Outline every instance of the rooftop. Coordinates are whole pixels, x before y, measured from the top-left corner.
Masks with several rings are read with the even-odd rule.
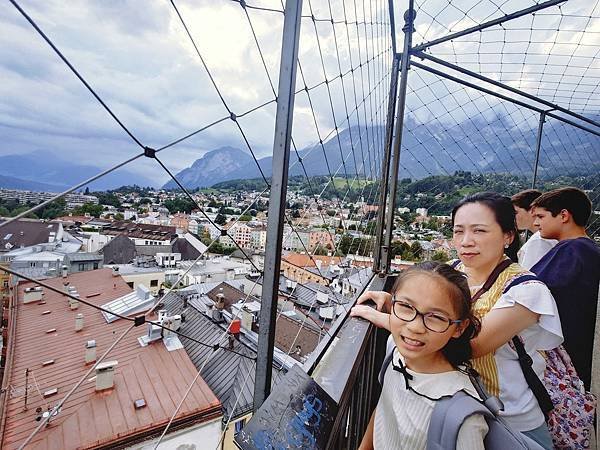
[[[56,222],[47,222],[36,220],[21,219],[8,224],[2,227],[0,231],[0,251],[8,251],[14,248],[26,247],[34,245],[53,241],[59,231],[60,224]]]
[[[24,289],[35,285],[26,283],[19,286],[19,301],[10,319],[9,344],[9,357],[3,386],[11,386],[11,390],[3,395],[1,445],[3,449],[17,448],[39,423],[36,419],[36,407],[45,410],[64,396],[89,368],[84,363],[84,344],[89,340],[95,339],[99,356],[132,324],[122,319],[108,325],[99,310],[81,304],[78,310],[70,310],[63,295],[44,289],[44,303],[22,303]],[[183,349],[170,352],[160,343],[143,347],[138,343],[138,337],[146,332],[145,326],[130,331],[107,358],[118,361],[113,388],[99,393],[95,392],[95,383],[88,379],[66,403],[56,418],[35,436],[32,447],[37,449],[56,448],[85,448],[126,442],[159,431],[169,420],[186,389],[188,380],[192,380],[197,372],[194,365]],[[77,288],[81,298],[98,306],[132,292],[121,277],[113,277],[110,268],[68,275],[68,282]],[[220,403],[204,381],[198,379],[175,419],[201,421],[220,417]],[[25,369],[30,370],[27,410],[24,410]],[[79,313],[84,315],[84,329],[79,332],[74,331],[75,316]],[[40,392],[57,389],[57,395],[43,400],[37,393],[38,386]],[[46,281],[53,286],[62,289],[64,278],[54,278]],[[140,409],[134,409],[134,401],[143,398],[147,406]],[[51,364],[41,364],[53,360]]]
[[[115,221],[103,227],[103,233],[109,235],[124,235],[131,238],[154,240],[171,240],[173,235],[176,234],[176,227],[150,224],[140,224],[128,221]]]

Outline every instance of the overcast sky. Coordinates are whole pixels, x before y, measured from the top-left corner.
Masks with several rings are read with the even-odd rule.
[[[77,0],[66,2],[60,0],[30,1],[21,0],[20,4],[138,139],[148,146],[159,147],[228,115],[170,2],[161,0]],[[141,151],[120,128],[10,2],[4,2],[0,10],[0,155],[38,151],[53,153],[60,157],[105,168]],[[230,109],[240,114],[274,98],[244,10],[237,2],[224,0],[189,1],[177,0],[176,4],[185,20],[214,79]],[[310,87],[324,80],[323,65],[330,79],[339,74],[338,55],[342,73],[350,68],[350,57],[354,65],[386,50],[390,40],[383,26],[357,30],[340,24],[334,27],[328,22],[317,22],[318,41],[312,20],[302,21],[300,60],[307,83]],[[416,42],[440,36],[448,32],[438,21],[459,30],[474,23],[469,19],[501,14],[492,2],[464,1],[461,11],[447,7],[448,1],[429,0],[419,7]],[[231,120],[227,120],[162,153],[167,165],[177,172],[208,151],[226,145],[247,149],[238,129]],[[327,87],[323,85],[312,92],[312,110],[305,95],[297,96],[294,123],[294,139],[299,147],[304,147],[331,133],[334,126]],[[276,90],[283,16],[279,13],[248,9],[272,82]],[[274,102],[238,120],[257,156],[266,156],[271,153],[275,108]],[[383,106],[388,87],[389,55],[385,53],[370,65],[371,87],[382,82],[369,99],[371,110]],[[364,17],[382,20],[385,0],[374,0],[369,2],[346,2],[346,14],[349,21]],[[344,18],[341,0],[305,2],[304,14],[312,13],[318,18],[330,18],[329,3],[335,20]],[[575,33],[561,38],[582,48],[599,44],[600,20],[593,19],[578,27],[591,31],[585,37]],[[339,81],[329,85],[339,128],[346,128],[343,90]],[[161,182],[168,176],[151,160],[139,160],[127,167]],[[556,39],[556,32],[547,30],[534,38],[541,52]],[[281,10],[279,0],[256,0],[248,3]],[[400,30],[407,1],[396,1],[396,15]],[[511,0],[503,3],[503,11],[511,11],[529,5]],[[455,52],[464,51],[466,59],[473,44],[466,42],[464,48],[450,47]],[[590,4],[582,0],[573,0],[575,12]],[[348,76],[344,90],[350,97],[352,80]],[[349,110],[353,110],[356,104],[353,98],[346,98]],[[411,82],[416,89],[423,80],[417,76]],[[313,109],[318,123],[319,136],[314,126]],[[358,102],[364,97],[358,85]],[[600,11],[592,10],[586,13],[598,16]],[[530,44],[530,54],[539,51]],[[591,70],[599,70],[596,60]]]

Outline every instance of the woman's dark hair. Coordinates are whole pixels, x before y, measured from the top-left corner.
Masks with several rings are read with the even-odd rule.
[[[400,289],[405,281],[413,275],[424,274],[437,278],[445,285],[452,303],[458,314],[457,320],[468,320],[468,325],[458,338],[451,338],[441,351],[452,366],[456,368],[469,362],[472,357],[472,351],[470,341],[479,333],[481,326],[479,319],[473,313],[470,291],[465,274],[456,270],[449,265],[433,261],[425,261],[401,272],[394,285],[393,291],[395,292]]]
[[[457,212],[463,205],[474,203],[479,203],[488,207],[494,214],[496,221],[499,225],[504,233],[512,233],[513,237],[513,241],[504,252],[512,261],[517,262],[517,252],[520,246],[519,237],[516,222],[516,214],[510,198],[493,192],[480,192],[465,197],[454,207],[451,214],[452,222],[452,226],[454,226],[454,219]]]

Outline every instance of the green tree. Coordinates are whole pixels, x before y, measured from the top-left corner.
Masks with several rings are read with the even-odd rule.
[[[79,215],[83,215],[88,214],[94,217],[99,218],[102,213],[104,209],[102,205],[98,204],[90,203],[86,203],[81,206],[74,209],[72,213]]]
[[[218,213],[215,219],[215,223],[222,226],[223,225],[227,222],[225,215]]]
[[[164,202],[164,206],[168,209],[171,214],[178,212],[190,213],[194,209],[196,208],[196,204],[189,199],[185,198],[174,198],[176,199],[171,199]]]
[[[110,205],[116,208],[121,208],[121,203],[118,196],[114,193],[109,191],[107,192],[95,192],[91,195],[97,196],[98,200],[101,205]]]
[[[43,207],[36,211],[36,213],[40,218],[45,219],[53,219],[65,215],[67,207],[66,202],[64,198],[60,198]]]
[[[328,250],[326,247],[319,245],[314,249],[314,255],[324,256],[328,255]]]
[[[447,253],[445,251],[441,250],[436,250],[432,256],[430,260],[442,262],[447,262],[449,258]]]

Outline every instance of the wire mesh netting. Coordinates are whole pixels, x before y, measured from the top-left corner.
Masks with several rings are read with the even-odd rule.
[[[145,321],[179,336],[198,372],[185,381],[153,444],[157,447],[179,417],[193,386],[203,377],[214,391],[223,390],[223,441],[230,423],[251,412],[257,344],[255,317],[260,306],[263,261],[266,215],[271,182],[284,4],[275,0],[203,2],[175,1],[140,5],[103,3],[11,2],[3,11],[0,60],[3,76],[0,126],[5,137],[2,154],[34,154],[31,160],[68,160],[77,169],[61,174],[60,193],[37,205],[28,205],[0,224],[0,229],[37,211],[39,217],[66,194],[146,181],[157,189],[142,190],[154,203],[184,205],[199,227],[196,234],[205,247],[181,266],[142,321],[131,316],[119,318],[137,325]],[[599,159],[600,139],[598,92],[600,41],[600,2],[542,2],[422,0],[417,2],[397,191],[396,244],[391,255],[414,260],[432,256],[434,249],[449,250],[447,214],[462,195],[486,189],[510,195],[533,185],[543,190],[569,185],[585,189],[597,210],[600,199]],[[390,95],[396,36],[387,0],[305,0],[302,12],[288,186],[283,231],[276,331],[275,379],[293,363],[302,362],[324,340],[332,339],[330,328],[335,319],[346,316],[353,297],[370,281],[377,248],[377,214],[384,213],[387,138]],[[208,298],[213,287],[204,268],[209,260],[229,261],[239,259],[231,278],[244,279],[231,305],[214,321],[214,310],[221,297]],[[68,392],[41,421],[12,433],[9,449],[44,439],[44,425],[65,409],[91,371],[77,367],[59,392]],[[158,321],[154,311],[164,307],[190,318],[175,331]],[[2,270],[75,300],[74,296],[7,266]],[[231,341],[230,324],[237,318],[249,326],[244,339]],[[226,384],[218,369],[233,358],[237,361]],[[501,22],[446,41],[445,37],[492,21]],[[587,229],[592,237],[598,237],[600,215],[594,214]],[[401,17],[407,2],[396,2],[396,17]],[[101,309],[94,301],[79,300],[87,309]],[[129,331],[105,344],[110,351]],[[416,232],[425,219],[429,236]],[[519,17],[509,17],[526,8],[537,9]],[[49,409],[41,396],[31,404]],[[538,156],[536,149],[538,129],[542,131]],[[12,381],[26,383],[19,374]]]

